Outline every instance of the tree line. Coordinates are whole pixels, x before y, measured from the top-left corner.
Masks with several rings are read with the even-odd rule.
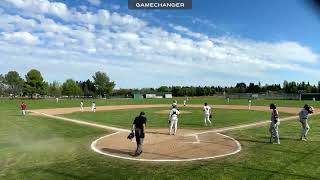
[[[256,84],[252,83],[247,84],[243,82],[238,83],[234,86],[162,86],[158,88],[125,89],[120,89],[114,90],[115,82],[110,80],[106,73],[98,71],[91,77],[93,78],[82,81],[76,81],[72,79],[67,79],[61,85],[57,80],[49,83],[44,80],[40,71],[33,69],[26,74],[24,78],[21,77],[17,71],[10,71],[5,75],[0,74],[0,95],[13,97],[20,96],[28,96],[32,99],[34,95],[47,95],[53,97],[67,96],[70,97],[106,97],[110,96],[131,97],[136,93],[146,94],[144,93],[167,92],[171,92],[173,96],[211,96],[217,94],[247,93],[320,93],[320,80],[317,85],[312,85],[308,82],[297,82],[293,81],[289,82],[285,80],[281,86],[280,84],[262,85],[260,82]]]
[[[14,71],[10,71],[5,75],[0,74],[0,95],[5,96],[17,97],[18,96],[28,96],[32,98],[36,95],[40,95],[42,96],[47,95],[53,97],[67,96],[70,97],[84,96],[89,97],[106,97],[112,95],[113,90],[115,86],[115,82],[110,80],[106,73],[98,71],[92,77],[93,81],[89,79],[85,81],[76,81],[72,79],[68,79],[61,84],[57,81],[54,81],[51,83],[46,82],[43,78],[41,72],[35,69],[31,69],[25,76],[25,78],[21,77],[18,72]]]
[[[214,95],[219,94],[223,95],[224,93],[228,94],[241,93],[257,93],[255,94],[273,93],[320,93],[320,81],[316,87],[316,85],[312,85],[308,82],[297,82],[291,81],[293,82],[284,81],[283,85],[277,84],[265,85],[261,85],[261,83],[251,83],[247,84],[243,82],[238,83],[234,86],[223,86],[225,87],[219,86],[162,86],[158,88],[153,88],[131,89],[121,89],[114,91],[114,94],[118,96],[131,96],[132,94],[139,93],[143,94],[147,93],[164,92],[171,92],[173,96],[210,96]]]

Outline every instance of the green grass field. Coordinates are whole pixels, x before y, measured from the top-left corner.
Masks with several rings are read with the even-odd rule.
[[[11,100],[5,99],[0,99],[1,103],[1,106],[9,107],[18,109],[21,102],[24,101],[28,104],[30,110],[31,109],[56,108],[72,107],[76,107],[80,105],[81,99],[60,99],[58,104],[55,99],[41,100],[34,100],[26,99],[22,100],[16,99]],[[96,102],[97,106],[110,105],[117,105],[138,104],[171,104],[173,101],[173,99],[93,99],[95,100],[89,99],[84,99],[84,106],[91,106],[92,101]],[[315,107],[320,107],[320,101],[309,101],[287,100],[252,100],[252,105],[263,106],[268,106],[272,103],[276,103],[278,106],[289,107],[303,107],[304,104],[309,104]],[[206,102],[212,105],[217,104],[228,104],[226,99],[222,98],[206,97],[189,97],[188,104],[202,104]],[[248,99],[231,99],[229,104],[240,105],[248,105]],[[174,98],[182,105],[184,98]]]
[[[89,127],[44,117],[21,116],[17,106],[20,100],[0,101],[0,179],[110,179],[238,179],[320,179],[320,116],[310,117],[311,130],[309,135],[310,141],[304,142],[298,141],[300,130],[300,124],[296,121],[281,122],[280,133],[281,145],[273,145],[268,143],[269,137],[267,126],[243,130],[230,131],[226,134],[235,138],[242,144],[243,149],[239,154],[213,160],[184,163],[149,163],[120,160],[97,154],[90,149],[90,143],[98,137],[110,133],[104,130]],[[28,101],[30,108],[45,108],[78,106],[78,100],[62,101],[57,104],[53,101],[35,100],[37,101]],[[131,123],[131,116],[141,110],[132,110],[132,112],[124,113],[124,117],[129,117],[125,121],[118,124],[111,120],[111,116],[107,117],[108,112],[101,112],[100,118],[101,122],[125,127],[127,123]],[[290,106],[299,106],[305,102],[287,101],[281,101],[282,104],[290,104]],[[199,124],[191,124],[180,122],[180,127],[201,127],[202,120]],[[107,104],[115,104],[116,100],[98,101],[98,105]],[[135,104],[139,101],[120,100],[118,104]],[[164,101],[148,100],[139,102],[140,104],[149,103],[164,103]],[[158,122],[150,120],[150,126],[157,127],[163,125]],[[85,116],[86,114],[71,114],[73,116],[89,120]],[[269,119],[269,113],[254,112]],[[196,105],[205,99],[193,99]],[[230,112],[230,116],[238,113],[242,115],[242,111]],[[264,101],[259,105],[267,104],[270,102]],[[211,102],[219,101],[223,102],[219,99]],[[257,117],[257,114],[249,117]],[[243,121],[240,117],[238,121]],[[151,109],[150,112],[156,109]]]
[[[168,108],[150,108],[148,109],[130,109],[126,110],[104,111],[98,111],[94,113],[90,112],[80,112],[69,114],[62,115],[65,117],[91,122],[94,122],[100,124],[110,125],[123,128],[131,128],[133,119],[142,111],[145,112],[148,119],[147,127],[152,128],[166,128],[168,125],[168,114],[159,114],[160,111],[167,110],[169,112]],[[214,118],[212,127],[217,128],[232,126],[249,123],[256,122],[263,120],[268,120],[270,117],[270,112],[259,111],[241,110],[215,109],[213,115]],[[208,128],[204,126],[203,113],[201,108],[197,108],[181,107],[179,110],[191,112],[188,114],[184,114],[182,113],[179,117],[179,128]],[[285,113],[281,113],[281,117],[285,117],[292,116],[292,114]]]

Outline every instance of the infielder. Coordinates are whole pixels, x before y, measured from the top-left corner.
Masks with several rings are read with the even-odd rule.
[[[280,124],[279,115],[279,114],[276,108],[277,108],[275,104],[270,104],[270,109],[272,109],[271,120],[269,131],[271,135],[270,140],[271,143],[276,144],[280,144],[279,135],[279,133],[278,128]]]
[[[184,106],[186,106],[186,100],[183,101]]]
[[[212,124],[210,120],[211,111],[211,107],[207,105],[209,104],[205,103],[204,104],[203,110],[204,114],[204,118],[205,126],[207,126],[207,120],[210,124],[211,125]]]
[[[96,106],[95,102],[92,102],[92,104],[91,111],[94,112],[96,111]]]
[[[172,109],[169,114],[169,121],[168,121],[170,125],[169,128],[169,135],[171,135],[174,128],[173,136],[174,135],[175,135],[177,130],[178,116],[180,113],[176,106],[174,105],[173,104]]]
[[[26,103],[22,102],[20,106],[22,111],[22,115],[25,116],[26,114],[27,107]]]
[[[82,113],[84,109],[83,106],[84,105],[83,100],[80,102],[80,109]]]
[[[249,111],[251,108],[251,104],[252,100],[250,98],[248,101],[248,107]]]
[[[302,126],[301,135],[300,140],[306,141],[307,139],[306,137],[310,129],[310,128],[308,124],[308,115],[313,113],[314,110],[312,106],[310,106],[307,104],[305,104],[303,109],[299,112],[299,120]]]

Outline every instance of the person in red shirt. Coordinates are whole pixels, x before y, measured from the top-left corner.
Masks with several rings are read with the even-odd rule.
[[[26,113],[27,107],[26,103],[22,102],[20,106],[22,111],[22,113],[25,117]]]

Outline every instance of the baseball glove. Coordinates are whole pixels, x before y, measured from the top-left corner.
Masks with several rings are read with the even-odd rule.
[[[145,133],[141,133],[140,138],[145,138]]]
[[[211,115],[210,113],[209,118],[212,118],[212,114]]]
[[[127,139],[132,140],[135,136],[133,131],[128,135]]]
[[[315,113],[314,112],[314,108],[311,106],[309,106],[309,108],[307,110],[309,114]]]

